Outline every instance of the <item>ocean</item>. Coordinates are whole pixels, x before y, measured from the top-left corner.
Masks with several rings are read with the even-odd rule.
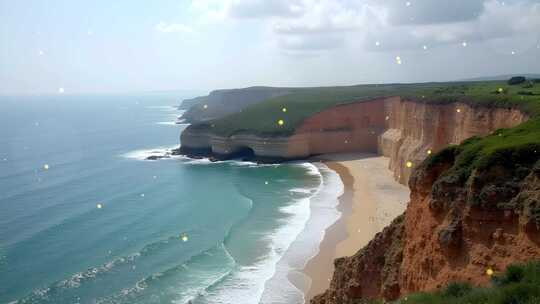
[[[325,229],[341,216],[336,208],[343,186],[337,174],[322,164],[297,162],[274,165],[262,165],[238,160],[215,162],[178,157],[153,161],[143,160],[150,155],[159,155],[178,146],[180,131],[187,126],[174,124],[176,117],[182,113],[175,108],[183,98],[194,97],[175,93],[151,93],[145,94],[117,95],[14,97],[0,97],[0,303],[304,303],[298,282],[310,283],[301,272],[309,258],[316,254]]]

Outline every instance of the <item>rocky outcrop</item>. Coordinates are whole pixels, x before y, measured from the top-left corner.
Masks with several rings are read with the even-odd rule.
[[[418,291],[428,291],[437,289],[451,281],[469,282],[474,285],[485,285],[490,279],[485,270],[491,269],[497,273],[511,263],[522,262],[540,258],[540,160],[535,164],[526,159],[513,164],[499,165],[477,170],[464,182],[448,178],[447,174],[454,164],[455,155],[451,151],[442,154],[437,162],[424,162],[414,172],[410,180],[411,200],[402,219],[398,218],[363,249],[353,256],[335,260],[336,269],[330,287],[325,293],[314,298],[311,304],[334,304],[361,303],[362,299],[383,298],[387,300],[394,300],[403,295]]]
[[[248,106],[262,101],[268,99],[284,95],[294,90],[290,88],[256,87],[251,87],[242,89],[217,90],[213,91],[207,96],[196,97],[196,98],[184,100],[180,106],[180,109],[188,110],[179,118],[189,123],[194,123],[206,121],[222,117],[229,114],[237,112]]]

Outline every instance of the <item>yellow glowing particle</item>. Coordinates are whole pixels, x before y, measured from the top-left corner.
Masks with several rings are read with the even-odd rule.
[[[491,268],[488,268],[486,271],[486,275],[491,276],[495,273],[494,272]]]
[[[102,204],[99,203],[95,206],[99,209],[101,209],[103,207]]]
[[[287,108],[283,107],[282,110],[282,112],[287,112]]]
[[[202,106],[204,107],[202,108],[207,109],[208,107],[208,105],[206,104]]]
[[[284,125],[284,120],[280,119],[280,121],[279,119],[277,123],[279,123],[277,124],[281,126]]]
[[[501,93],[504,91],[503,88],[498,88],[498,92]]]
[[[407,163],[406,161],[406,166],[407,168],[411,168],[413,165],[413,163],[409,161]]]
[[[46,163],[43,167],[44,170],[48,170],[49,169],[49,165],[47,164]]]
[[[387,116],[386,115],[385,120],[389,120],[389,118],[391,117]]]
[[[432,154],[432,150],[430,148],[427,152],[428,155],[431,155]]]
[[[456,109],[456,112],[459,113],[461,112],[461,109],[457,108],[459,109]]]
[[[183,242],[187,242],[188,241],[188,237],[187,234],[182,234],[181,237],[180,237]]]

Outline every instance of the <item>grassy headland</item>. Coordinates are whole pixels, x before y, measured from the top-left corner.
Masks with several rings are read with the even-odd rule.
[[[229,136],[243,132],[268,136],[285,136],[293,133],[296,128],[308,117],[323,110],[336,105],[369,100],[377,98],[393,96],[400,96],[407,99],[428,103],[441,104],[456,102],[461,102],[472,105],[479,105],[499,107],[518,107],[532,117],[540,115],[540,83],[528,82],[518,85],[509,85],[505,82],[484,82],[401,84],[369,85],[338,87],[325,87],[296,89],[292,93],[267,100],[247,107],[238,113],[232,114],[220,119],[206,122],[202,127],[211,128],[213,133],[224,136]],[[282,120],[283,124],[278,123]]]
[[[475,167],[487,167],[497,163],[501,164],[531,167],[540,155],[540,82],[536,80],[529,80],[516,85],[509,85],[506,81],[405,84],[366,85],[339,87],[325,87],[296,89],[290,94],[269,99],[248,107],[237,113],[193,127],[211,130],[212,133],[223,136],[245,133],[267,136],[288,136],[308,117],[332,106],[384,97],[399,96],[405,99],[431,104],[444,104],[459,102],[474,106],[480,106],[506,108],[515,107],[526,113],[532,118],[528,121],[511,129],[498,130],[487,137],[470,139],[457,146],[450,147],[430,157],[428,163],[444,157],[456,157],[455,166],[444,175],[446,179],[457,180],[465,182]]]

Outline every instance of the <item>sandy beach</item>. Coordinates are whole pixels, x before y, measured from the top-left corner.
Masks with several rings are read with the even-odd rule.
[[[410,194],[408,187],[400,184],[394,180],[391,173],[388,169],[388,158],[370,154],[341,154],[337,155],[326,155],[317,159],[323,160],[327,166],[339,174],[344,184],[345,189],[344,193],[340,198],[340,204],[338,208],[342,215],[338,221],[326,230],[324,238],[320,245],[320,252],[308,262],[304,270],[305,274],[311,278],[311,284],[309,289],[306,293],[306,303],[314,296],[323,292],[328,288],[333,274],[333,260],[340,257],[353,255],[364,246],[380,231],[405,210]]]

